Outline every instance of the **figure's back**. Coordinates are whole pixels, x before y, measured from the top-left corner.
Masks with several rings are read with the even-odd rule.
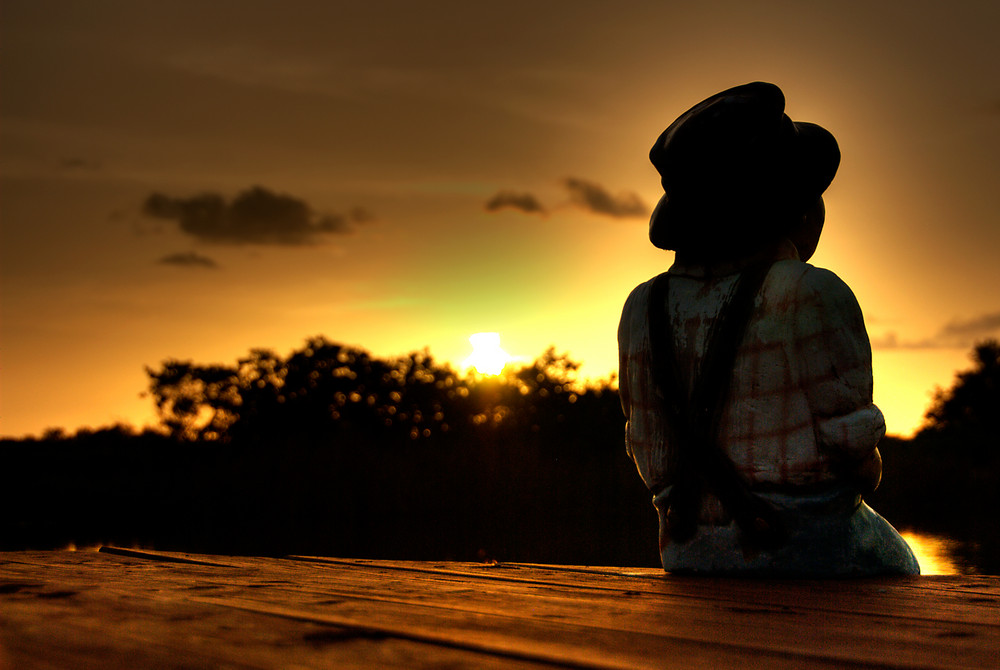
[[[860,500],[860,492],[843,478],[843,466],[873,451],[884,432],[884,418],[873,403],[870,349],[857,303],[848,287],[831,273],[786,256],[773,264],[757,296],[747,330],[738,350],[717,440],[753,492],[781,510],[794,529],[802,525],[795,518],[806,514],[820,534],[794,532],[789,544],[775,552],[758,552],[752,561],[729,512],[710,491],[702,496],[696,537],[687,543],[671,543],[669,528],[661,528],[661,551],[666,569],[735,572],[756,571],[800,574],[864,574],[889,571],[916,572],[916,563],[894,530]],[[670,285],[668,306],[649,305],[651,281],[636,288],[625,305],[619,334],[622,360],[620,388],[628,419],[627,445],[645,482],[650,486],[664,525],[673,483],[667,470],[671,450],[681,448],[666,421],[652,372],[648,310],[667,308],[682,385],[691,393],[722,309],[727,305],[740,273],[713,275],[696,267],[674,266],[668,274]]]

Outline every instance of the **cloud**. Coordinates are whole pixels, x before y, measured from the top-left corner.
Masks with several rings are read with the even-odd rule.
[[[905,344],[901,343],[896,332],[890,331],[880,336],[870,337],[870,345],[872,349],[889,349],[912,348],[920,348],[909,344]]]
[[[643,217],[649,215],[649,209],[634,192],[622,192],[618,196],[614,196],[598,184],[581,179],[570,177],[563,180],[563,185],[569,190],[572,201],[579,206],[591,212],[619,218],[630,217]]]
[[[546,210],[532,193],[519,193],[511,191],[500,191],[493,196],[485,205],[486,210],[492,212],[497,211],[503,208],[511,208],[526,213],[532,213],[547,214]]]
[[[637,217],[646,217],[650,210],[634,192],[623,192],[615,196],[599,184],[578,178],[570,177],[562,180],[561,184],[569,191],[570,199],[573,204],[590,212],[616,218]],[[504,208],[514,209],[527,214],[548,214],[547,208],[531,193],[501,190],[485,203],[485,209],[491,213]]]
[[[352,222],[360,224],[372,222],[376,219],[375,215],[365,208],[361,207],[355,207],[349,210],[348,215],[349,218]]]
[[[345,215],[317,213],[304,201],[289,195],[275,193],[258,185],[239,193],[232,201],[217,193],[206,193],[187,198],[179,198],[157,193],[149,194],[141,209],[146,216],[176,221],[183,232],[203,241],[226,244],[264,244],[307,245],[317,243],[323,236],[352,232],[354,224],[362,224],[374,218],[368,211],[356,207]]]
[[[84,158],[73,157],[63,159],[59,164],[60,169],[68,170],[93,171],[100,169],[100,165],[97,163]]]
[[[956,338],[971,339],[977,339],[995,334],[1000,328],[1000,312],[986,314],[967,320],[953,320],[946,324],[939,333],[939,337],[952,339]]]
[[[220,266],[212,259],[208,257],[200,255],[194,252],[182,253],[184,252],[169,255],[162,258],[157,261],[157,263],[184,267],[195,267],[216,269]]]
[[[1000,332],[1000,312],[983,314],[969,319],[954,319],[942,327],[933,337],[914,341],[900,340],[895,332],[890,331],[881,336],[871,338],[871,345],[873,349],[922,349],[945,348],[967,348],[972,346],[978,341],[992,337],[997,337]]]

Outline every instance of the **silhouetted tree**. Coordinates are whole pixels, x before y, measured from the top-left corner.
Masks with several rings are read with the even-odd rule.
[[[149,389],[163,426],[177,439],[188,441],[261,441],[298,436],[315,441],[345,431],[424,439],[461,424],[470,411],[468,383],[447,365],[437,364],[426,350],[391,360],[378,359],[362,350],[333,343],[319,336],[308,340],[304,346],[283,359],[269,350],[254,350],[234,367],[197,365],[191,362],[168,360],[158,369],[147,368],[150,384]]]
[[[170,434],[176,438],[191,441],[201,440],[214,441],[221,439],[232,424],[238,419],[241,402],[239,370],[223,366],[201,366],[189,361],[167,360],[159,371],[146,368],[150,380],[149,393],[153,398],[159,418]]]
[[[987,340],[976,345],[972,354],[973,369],[959,373],[952,387],[946,391],[939,389],[926,415],[926,426],[920,435],[936,434],[962,443],[962,447],[978,452],[982,456],[997,456],[1000,444],[1000,343],[996,340]]]
[[[285,359],[268,350],[254,350],[234,366],[205,366],[186,361],[168,360],[158,369],[147,368],[151,394],[163,426],[177,440],[197,442],[261,442],[299,438],[317,442],[343,432],[420,440],[454,431],[500,430],[507,440],[516,440],[516,436],[582,429],[594,435],[597,420],[617,430],[622,421],[617,399],[609,381],[586,385],[577,380],[578,363],[550,347],[536,360],[497,377],[461,377],[449,366],[436,363],[427,350],[388,360],[376,358],[366,352],[315,337]]]

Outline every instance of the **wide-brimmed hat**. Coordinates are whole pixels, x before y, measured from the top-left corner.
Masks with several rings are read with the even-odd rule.
[[[664,194],[651,216],[649,233],[651,242],[658,248],[676,250],[735,249],[764,242],[784,233],[813,206],[832,181],[840,162],[840,151],[834,136],[818,125],[792,121],[784,112],[785,100],[781,89],[771,83],[755,82],[722,91],[687,110],[662,133],[650,151],[650,159],[660,174]]]

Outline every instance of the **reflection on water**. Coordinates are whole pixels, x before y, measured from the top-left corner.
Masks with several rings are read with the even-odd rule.
[[[958,557],[956,550],[959,544],[957,541],[944,537],[908,531],[900,533],[912,549],[918,560],[922,575],[947,575],[970,574],[975,573],[975,568]]]

